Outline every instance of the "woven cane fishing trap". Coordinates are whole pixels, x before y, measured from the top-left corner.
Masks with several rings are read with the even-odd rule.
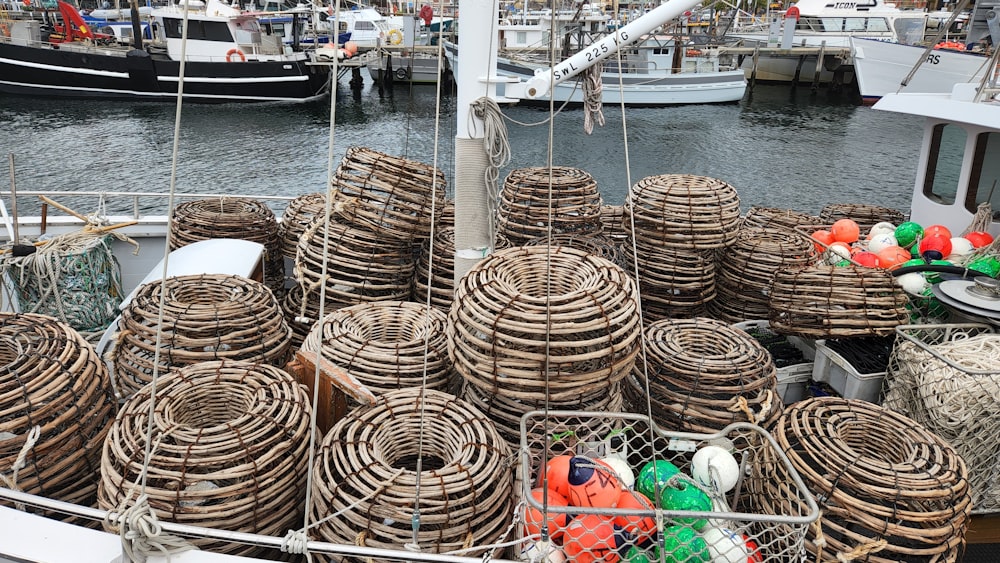
[[[958,562],[964,551],[965,535],[972,506],[966,465],[954,449],[915,421],[866,401],[826,397],[803,400],[786,409],[771,433],[809,490],[816,495],[822,516],[809,530],[806,540],[807,555],[802,560],[831,561],[863,560],[875,563],[906,562]],[[787,504],[773,501],[781,491],[768,483],[779,483],[787,477],[781,464],[767,464],[769,480],[750,483],[758,508],[769,515],[788,510]]]
[[[433,238],[429,238],[422,244],[420,254],[416,264],[413,282],[413,300],[422,303],[427,302],[429,292],[430,302],[432,306],[446,313],[450,310],[454,297],[455,228],[451,226],[438,229]],[[512,246],[503,235],[497,235],[493,250],[500,250]],[[433,253],[430,245],[433,239]]]
[[[819,217],[789,209],[757,206],[751,206],[743,217],[741,227],[746,228],[756,227],[761,228],[777,228],[794,229],[799,226],[815,225],[823,223]]]
[[[623,242],[627,237],[628,232],[624,223],[625,218],[624,213],[624,207],[621,205],[608,205],[606,204],[601,206],[601,221],[604,235],[619,243]]]
[[[712,317],[732,323],[753,319],[767,318],[769,314],[769,297],[770,287],[777,272],[806,267],[816,262],[814,243],[795,231],[782,229],[750,227],[744,226],[738,231],[735,242],[716,252],[716,297],[707,306]]]
[[[294,259],[296,254],[299,239],[316,217],[324,214],[326,207],[326,197],[324,193],[312,193],[302,195],[295,198],[289,203],[284,212],[278,227],[278,237],[281,243],[281,250],[284,257]]]
[[[647,380],[648,376],[648,397],[653,420],[664,429],[697,432],[714,432],[734,422],[748,422],[766,427],[781,414],[782,402],[777,392],[776,368],[768,351],[750,335],[723,322],[706,318],[659,320],[648,325],[645,332],[646,363],[637,360],[630,377],[626,378],[627,394],[632,412],[647,413]]]
[[[866,232],[877,223],[886,222],[897,225],[906,220],[905,215],[898,210],[882,206],[863,204],[827,204],[820,212],[820,224],[830,225],[840,219],[852,219],[858,224],[861,231]]]
[[[57,236],[36,247],[36,251],[25,256],[3,255],[0,259],[0,273],[8,282],[4,291],[10,290],[20,312],[47,315],[61,320],[80,332],[100,334],[118,315],[117,308],[123,297],[119,265],[112,252],[112,235],[82,231]]]
[[[770,289],[769,314],[770,327],[776,332],[810,338],[836,338],[854,336],[884,336],[892,334],[896,326],[906,323],[909,319],[908,298],[887,270],[854,266],[813,265],[805,268],[777,271]]]
[[[448,390],[452,373],[446,334],[446,316],[436,309],[412,302],[378,302],[345,307],[331,313],[314,325],[301,347],[302,353],[314,355],[318,353],[332,364],[342,369],[376,396],[394,390],[424,387],[429,389]]]
[[[142,472],[146,470],[146,485],[141,491],[148,495],[149,505],[159,519],[179,523],[276,536],[301,526],[308,466],[310,408],[308,396],[289,374],[269,365],[227,360],[197,363],[179,369],[159,379],[154,399],[151,387],[144,388],[125,403],[107,434],[101,466],[100,506],[105,510],[123,512],[135,504]],[[253,545],[199,539],[190,542],[203,549],[248,556],[281,555]],[[151,433],[149,429],[151,402],[154,407]],[[151,449],[148,463],[144,461],[147,443]]]
[[[291,331],[284,319],[278,302],[271,291],[262,284],[239,276],[219,274],[203,274],[173,277],[142,286],[122,313],[117,343],[112,354],[119,391],[125,397],[130,396],[152,380],[159,332],[159,372],[162,376],[172,367],[219,359],[248,360],[282,366],[288,361]]]
[[[574,247],[602,257],[620,266],[625,266],[623,255],[618,243],[611,238],[602,234],[590,235],[555,234],[550,237],[542,236],[526,241],[523,246],[545,246],[545,245]]]
[[[348,149],[335,173],[330,190],[334,211],[341,221],[356,227],[373,231],[381,237],[405,241],[431,236],[432,207],[440,215],[444,209],[446,181],[444,174],[431,166],[413,160],[393,156],[367,148],[354,146]]]
[[[964,324],[900,325],[883,387],[885,391],[884,406],[911,418],[950,444],[966,463],[972,491],[973,513],[992,513],[1000,511],[1000,473],[998,467],[1000,448],[996,438],[1000,424],[1000,337],[987,324]]]
[[[33,314],[0,313],[0,409],[0,486],[84,506],[95,506],[101,448],[109,421],[114,416],[115,404],[107,368],[92,346],[66,324],[50,317]],[[61,515],[51,514],[54,518],[66,518]],[[23,455],[22,464],[15,463]]]
[[[478,263],[463,279],[458,287],[449,317],[450,350],[457,372],[468,382],[508,397],[532,400],[548,398],[553,401],[572,400],[597,390],[605,390],[624,377],[631,368],[638,350],[639,326],[637,287],[622,269],[605,259],[575,248],[574,247],[517,247],[497,252]]]
[[[276,217],[273,211],[263,203],[254,199],[221,197],[217,199],[207,199],[184,202],[175,207],[173,220],[170,225],[169,246],[173,250],[194,242],[222,238],[242,239],[262,244],[265,249],[265,283],[278,294],[284,286],[284,267]]]
[[[673,174],[644,177],[630,189],[624,207],[625,211],[624,224],[631,232],[634,239],[649,245],[685,250],[710,250],[726,245],[732,240],[740,221],[740,202],[735,188],[722,180],[701,176]]]
[[[355,409],[326,434],[315,465],[310,520],[318,524],[317,534],[326,541],[398,550],[414,542],[419,550],[440,553],[473,547],[463,555],[499,554],[485,546],[501,540],[509,527],[513,506],[511,452],[488,418],[471,405],[448,394],[430,390],[411,389],[385,393],[374,405]],[[414,518],[419,529],[413,531]]]
[[[631,273],[638,269],[643,314],[650,321],[672,318],[686,318],[704,315],[706,304],[716,297],[716,264],[714,256],[710,251],[684,250],[636,241],[635,248],[628,239],[623,246],[624,263],[627,272]]]
[[[507,237],[514,245],[521,245],[534,238],[546,235],[551,227],[552,233],[574,235],[593,235],[602,233],[601,207],[602,201],[596,182],[590,174],[581,169],[556,166],[523,168],[512,170],[505,180],[500,193],[498,212],[499,232]]]

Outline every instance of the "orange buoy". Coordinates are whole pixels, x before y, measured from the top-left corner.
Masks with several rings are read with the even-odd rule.
[[[570,459],[574,456],[566,455],[552,457],[547,463],[544,471],[539,477],[537,487],[547,487],[561,495],[568,500],[569,496],[569,485],[568,480]]]
[[[626,543],[625,538],[616,531],[613,520],[610,516],[591,514],[585,514],[573,519],[566,528],[563,540],[563,549],[568,558],[575,563],[592,563],[596,562],[615,563],[620,560],[618,549]]]
[[[543,521],[547,523],[551,539],[558,540],[562,537],[565,528],[569,520],[569,514],[564,512],[556,512],[546,509],[544,517],[542,511],[528,504],[525,509],[524,518],[524,526],[526,535],[533,535],[540,534]],[[566,498],[550,488],[547,496],[547,507],[565,507],[569,505]],[[540,503],[546,502],[543,498],[543,488],[537,487],[531,491],[532,497]]]
[[[835,241],[839,241],[848,244],[852,244],[858,240],[860,233],[859,225],[854,220],[846,219],[840,219],[833,223],[830,231]]]
[[[632,536],[636,544],[641,546],[655,539],[656,529],[656,520],[651,517],[618,515],[614,519],[614,524]],[[653,503],[643,494],[635,490],[623,489],[617,502],[616,509],[641,510],[655,510]]]
[[[567,498],[570,505],[581,507],[599,507],[614,508],[620,496],[621,485],[614,471],[611,467],[596,460],[581,456],[573,456],[569,462],[569,472],[567,478],[569,493]]]

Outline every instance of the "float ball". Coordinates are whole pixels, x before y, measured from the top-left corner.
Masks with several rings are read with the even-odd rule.
[[[599,507],[614,508],[620,495],[621,485],[611,468],[593,459],[581,456],[573,456],[569,463],[569,472],[567,477],[569,492],[567,499],[570,505],[580,507]]]
[[[734,488],[739,478],[739,464],[731,453],[721,447],[713,445],[707,445],[698,450],[691,459],[691,476],[699,483],[706,488],[721,493],[726,493]]]
[[[929,260],[939,260],[951,253],[952,247],[950,237],[945,237],[939,234],[925,236],[920,240],[919,247],[920,255]]]
[[[705,540],[696,533],[691,527],[676,525],[664,529],[663,548],[664,561],[671,563],[691,563],[700,561],[705,562],[711,561],[711,557]]]
[[[943,238],[951,239],[953,235],[947,227],[937,224],[925,227],[923,236],[926,237],[938,235],[945,237]]]
[[[711,498],[697,487],[693,482],[682,478],[675,479],[673,483],[662,490],[659,499],[660,508],[671,511],[701,511],[708,512],[712,511],[713,505]],[[684,517],[679,517],[674,519],[681,523],[689,525],[696,529],[704,527],[707,522],[704,518]]]
[[[635,476],[633,470],[627,461],[616,455],[601,458],[598,462],[606,465],[612,469],[621,484],[623,488],[633,488],[635,481]]]
[[[640,470],[636,480],[636,489],[649,499],[656,499],[658,496],[658,492],[664,489],[668,480],[674,475],[681,471],[671,462],[664,460],[653,460],[645,464]]]
[[[844,219],[836,220],[831,227],[830,231],[836,241],[843,242],[849,244],[856,242],[859,238],[860,233],[860,229],[857,223],[850,219]]]
[[[863,251],[855,254],[852,258],[856,263],[863,267],[872,268],[876,268],[880,266],[880,263],[877,255],[871,252]]]
[[[975,248],[980,248],[988,245],[993,242],[993,236],[986,232],[980,231],[973,231],[964,236],[972,243]]]
[[[630,537],[634,538],[634,542],[639,545],[644,545],[654,539],[656,532],[656,523],[653,517],[619,515],[614,518],[614,524],[619,528],[625,531]],[[640,492],[627,489],[623,489],[615,509],[642,510],[653,511],[655,508],[650,500]]]
[[[898,244],[903,247],[906,247],[912,244],[917,238],[922,237],[924,232],[922,227],[918,223],[908,221],[900,224],[896,229],[894,233]]]
[[[543,520],[547,520],[549,534],[552,539],[560,539],[569,520],[569,514],[565,512],[558,512],[547,509],[545,510],[546,516],[542,516],[544,512],[528,504],[525,509],[524,518],[524,526],[526,535],[540,534]],[[553,490],[549,488],[547,499],[548,508],[561,507],[567,507],[569,504],[566,498]],[[531,495],[539,504],[543,504],[543,489],[539,487],[532,490]]]
[[[966,266],[968,268],[989,276],[995,278],[1000,274],[1000,260],[990,256],[984,256],[971,261]]]
[[[626,544],[627,540],[618,528],[614,526],[612,519],[608,516],[593,514],[586,514],[575,517],[567,527],[563,539],[563,549],[568,558],[575,563],[592,563],[598,561],[613,563],[619,561],[619,549]]]
[[[811,234],[811,238],[815,240],[814,245],[818,253],[824,252],[828,246],[835,241],[831,232],[827,230],[820,229],[815,231]]]

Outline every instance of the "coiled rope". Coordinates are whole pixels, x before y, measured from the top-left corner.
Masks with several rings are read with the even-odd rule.
[[[587,69],[583,74],[584,116],[584,130],[588,135],[592,134],[595,122],[602,127],[606,124],[602,109],[602,94],[603,86],[601,74],[602,68],[602,64],[595,64]]]

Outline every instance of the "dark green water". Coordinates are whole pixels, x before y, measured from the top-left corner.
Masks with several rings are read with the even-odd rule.
[[[581,109],[566,110],[556,115],[553,124],[552,163],[581,168],[594,175],[607,203],[621,203],[629,185],[647,176],[672,172],[718,177],[737,187],[744,209],[756,204],[816,212],[827,203],[871,203],[907,210],[922,127],[920,120],[854,105],[848,96],[777,86],[759,86],[739,104],[630,109],[626,112],[627,145],[620,108],[605,106],[606,125],[586,136]],[[17,188],[23,190],[168,191],[170,183],[175,107],[171,104],[130,104],[96,101],[69,101],[0,97],[0,154],[15,154]],[[177,191],[244,194],[298,195],[323,190],[328,172],[331,104],[329,100],[303,106],[185,105],[182,112],[177,174]],[[454,173],[455,96],[445,95],[437,106],[434,87],[397,88],[381,99],[375,86],[366,81],[361,92],[352,92],[342,79],[336,102],[332,163],[337,164],[348,146],[361,145],[428,163],[435,162],[451,180]],[[507,122],[514,161],[500,175],[513,168],[544,165],[547,161],[549,124],[530,126]],[[503,110],[506,116],[523,123],[544,122],[546,110],[516,107]]]

